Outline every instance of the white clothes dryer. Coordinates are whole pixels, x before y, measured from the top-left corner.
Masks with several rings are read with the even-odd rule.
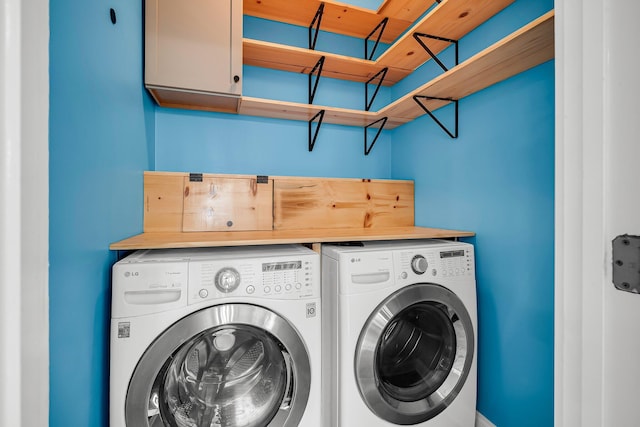
[[[476,348],[477,312],[473,246],[465,243],[437,240],[368,242],[350,246],[324,245],[322,251],[323,305],[323,373],[323,407],[327,412],[325,422],[335,427],[416,425],[422,427],[471,427],[475,426],[477,387]]]
[[[110,427],[271,427],[320,427],[321,360],[320,275],[319,254],[298,244],[277,246],[139,251],[114,264],[113,271],[110,370]]]

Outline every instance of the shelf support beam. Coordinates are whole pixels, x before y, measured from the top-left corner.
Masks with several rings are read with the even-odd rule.
[[[312,152],[316,142],[319,131],[323,121],[325,110],[323,109],[318,112],[313,118],[309,120],[308,125],[308,152]],[[317,119],[315,118],[319,118],[317,126],[314,133],[313,130],[313,122]]]
[[[372,60],[373,56],[382,36],[385,29],[388,21],[388,17],[385,17],[371,32],[364,40],[365,47],[365,52],[364,59]],[[378,33],[375,43],[370,55],[368,53],[368,48],[369,40],[377,31]]]
[[[365,83],[365,111],[369,111],[372,105],[385,78],[389,67],[385,67],[374,75],[374,76]],[[371,100],[369,100],[368,92],[368,88],[372,81],[379,77],[380,77],[375,90],[372,96]]]
[[[388,119],[388,117],[384,117],[375,121],[364,127],[364,152],[365,156],[369,154],[376,142]],[[368,143],[368,129],[373,126],[381,122],[382,123],[378,129],[376,134],[373,140],[369,146]]]
[[[450,137],[454,139],[458,137],[458,100],[450,98],[443,98],[433,97],[421,95],[414,95],[413,98],[416,103],[447,133]],[[454,131],[452,132],[422,103],[421,99],[432,100],[437,100],[453,102],[454,104]]]
[[[455,47],[455,65],[458,65],[459,61],[458,48],[458,40],[450,39],[442,37],[421,33],[413,33],[414,38],[423,48],[438,65],[446,72],[448,69],[438,58],[433,52],[424,42],[421,38],[431,38],[431,39],[453,43]]]
[[[308,41],[310,50],[315,50],[315,47],[319,30],[320,30],[320,25],[324,10],[324,3],[321,3],[308,29]]]
[[[309,74],[308,89],[308,103],[313,105],[313,102],[319,81],[321,76],[324,63],[325,59],[325,56],[321,56],[320,58],[313,68]],[[317,69],[317,76],[314,83],[313,79],[314,74]]]

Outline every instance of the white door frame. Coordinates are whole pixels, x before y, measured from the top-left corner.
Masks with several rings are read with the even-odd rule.
[[[0,280],[0,357],[0,424],[21,426],[21,411],[12,404],[16,397],[20,403],[21,391],[20,369],[21,365],[20,303],[21,299],[20,285],[21,281],[20,256],[21,243],[20,234],[20,177],[21,167],[20,90],[20,0],[3,0],[0,16],[0,58],[2,67],[0,69],[0,93],[2,97],[0,107]]]
[[[606,131],[604,104],[606,84],[605,23],[606,0],[564,0],[555,3],[556,19],[555,35],[556,47],[556,133],[555,306],[555,426],[603,426],[603,331],[605,267],[604,255],[606,250],[604,203]]]
[[[48,249],[48,184],[49,36],[49,0],[1,0],[0,6],[0,426],[39,427],[48,425],[49,393]]]

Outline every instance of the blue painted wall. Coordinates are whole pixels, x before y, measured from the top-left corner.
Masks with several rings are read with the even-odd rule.
[[[451,139],[427,116],[392,131],[392,178],[415,179],[416,223],[420,225],[475,231],[477,282],[479,313],[479,371],[478,410],[499,427],[544,427],[553,425],[553,363],[554,137],[554,62],[551,61],[459,101],[459,139]],[[552,1],[520,1],[464,38],[460,44],[461,61],[552,8]],[[394,91],[417,84],[422,76],[438,73],[433,67],[426,66],[410,78],[395,86]],[[435,112],[447,125],[453,126],[453,107],[446,107]]]
[[[142,64],[141,3],[116,0],[109,3],[74,0],[51,0],[50,9],[50,262],[50,427],[108,427],[108,382],[110,270],[116,254],[107,249],[110,243],[140,232],[142,225],[142,171],[154,168],[155,119],[153,106],[142,86]],[[117,25],[112,25],[109,19],[109,6],[117,10]]]
[[[460,102],[460,138],[452,142],[427,117],[382,134],[370,156],[363,156],[363,129],[323,124],[313,153],[307,152],[308,124],[301,122],[155,108],[142,86],[142,4],[115,0],[109,6],[73,0],[51,0],[50,194],[51,427],[108,426],[108,335],[110,267],[116,258],[107,248],[110,243],[142,230],[142,170],[162,170],[252,174],[387,178],[411,178],[416,180],[416,221],[424,225],[476,230],[480,326],[479,335],[479,410],[499,427],[552,426],[553,400],[553,263],[553,61],[467,98]],[[462,40],[460,47],[462,60],[554,7],[551,0],[521,0]],[[244,94],[306,103],[307,76],[245,66]],[[324,78],[319,82],[317,104],[362,109],[363,85]],[[305,46],[307,30],[245,17],[245,36]],[[374,110],[419,85],[440,71],[427,64],[411,77],[379,94]],[[321,33],[317,48],[344,54],[361,55],[362,41]],[[116,9],[119,22],[114,26],[108,20],[109,7]],[[438,112],[446,118],[451,109]]]
[[[370,156],[363,157],[363,131],[347,127],[323,124],[313,151],[308,152],[308,123],[291,121],[158,109],[157,115],[156,164],[158,170],[178,171],[298,176],[316,176],[388,178],[390,174],[390,152],[389,135],[381,136]]]
[[[156,170],[223,173],[374,178],[388,178],[390,174],[390,134],[381,134],[369,156],[364,156],[364,129],[324,123],[321,127],[313,152],[308,151],[308,124],[304,122],[158,108],[156,116]],[[308,76],[304,75],[248,66],[243,67],[243,94],[248,96],[304,103],[308,102]],[[319,82],[314,104],[363,110],[364,100],[364,84],[322,77]],[[256,18],[244,17],[244,37],[306,47],[308,34],[306,29]],[[317,44],[318,49],[333,51],[340,50],[340,54],[360,56],[364,48],[362,40],[321,32]],[[390,89],[382,87],[372,107],[376,110],[390,101]],[[372,141],[375,131],[371,129],[368,141]]]

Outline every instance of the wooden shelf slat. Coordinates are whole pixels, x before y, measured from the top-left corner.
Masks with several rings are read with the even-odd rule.
[[[514,1],[515,0],[444,0],[383,53],[375,62],[353,57],[250,39],[243,39],[243,64],[308,74],[322,56],[325,56],[322,76],[354,81],[366,82],[384,68],[389,69],[382,85],[391,86],[397,83],[431,58],[413,37],[413,32],[426,33],[450,39],[458,40]],[[436,55],[448,47],[451,43],[435,40],[427,40],[427,45]]]
[[[444,0],[418,22],[380,56],[376,62],[382,69],[386,66],[413,71],[419,67],[431,58],[413,37],[413,33],[423,33],[454,40],[460,39],[506,7],[515,0]],[[437,54],[450,46],[449,42],[430,39],[424,39],[425,43],[433,53]]]
[[[366,82],[385,67],[373,61],[314,50],[249,39],[244,38],[243,43],[243,64],[305,74],[309,74],[320,58],[325,55],[322,77],[327,77],[360,82]],[[398,82],[413,71],[390,66],[382,85],[390,86]]]
[[[144,233],[110,244],[110,250],[162,249],[175,248],[260,245],[267,244],[312,243],[321,243],[351,241],[391,240],[400,239],[453,238],[475,236],[473,232],[420,227],[395,227],[391,228],[341,229],[293,230],[220,232],[166,233]]]
[[[378,114],[374,112],[306,104],[247,97],[242,97],[238,113],[246,115],[293,120],[308,121],[312,119],[318,112],[324,109],[325,111],[323,123],[328,123],[360,127],[368,125],[377,120]]]
[[[257,17],[306,27],[310,25],[321,3],[325,3],[321,26],[321,30],[357,37],[364,39],[385,17],[389,18],[386,28],[381,41],[385,43],[391,43],[397,38],[414,22],[436,2],[429,0],[386,0],[377,11],[363,8],[331,0],[243,0],[243,14]]]

